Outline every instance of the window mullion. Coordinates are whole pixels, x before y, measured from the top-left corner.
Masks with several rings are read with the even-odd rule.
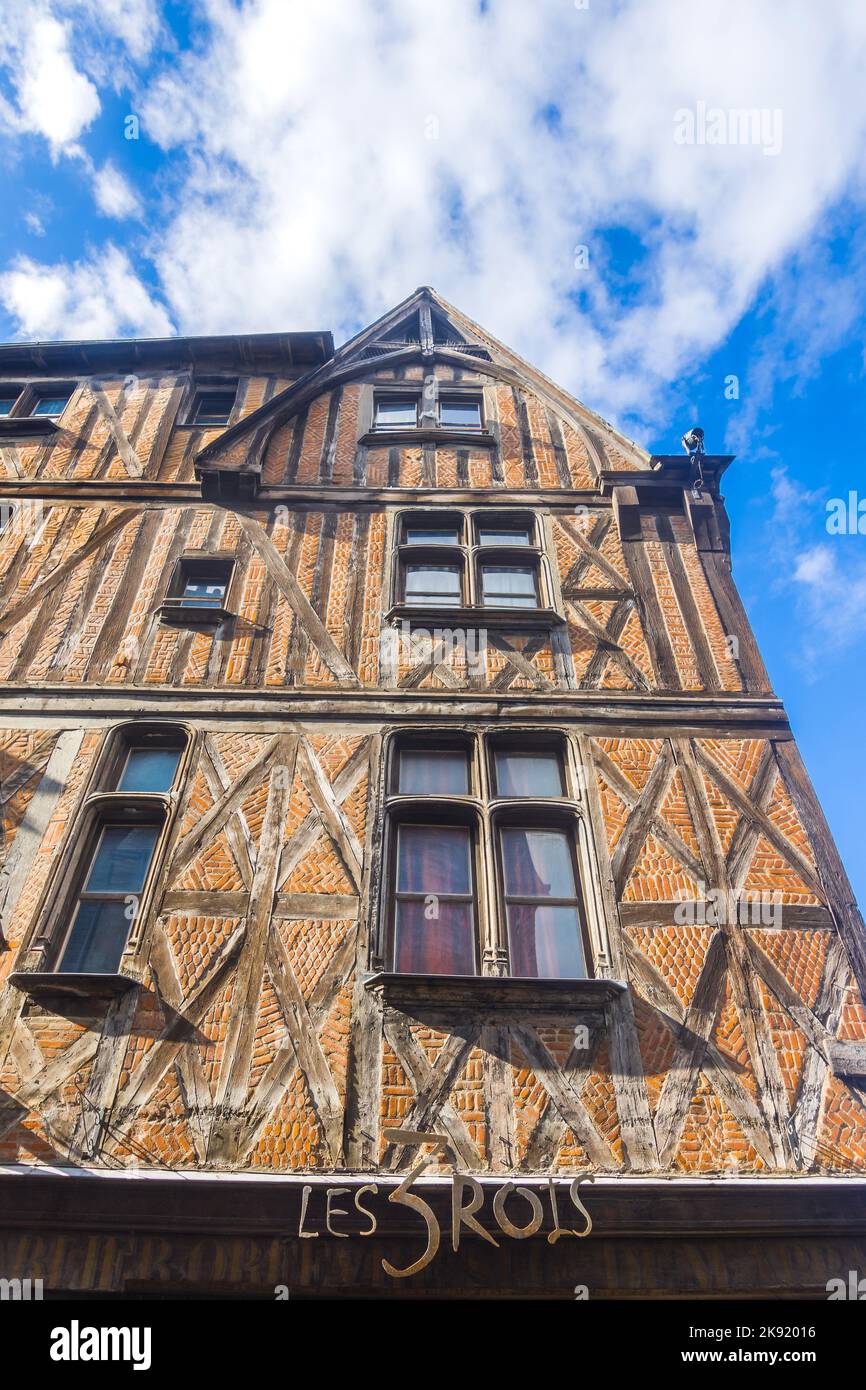
[[[476,547],[471,539],[465,548],[466,552],[466,563],[468,579],[468,602],[471,607],[479,607],[478,586],[476,568]],[[471,519],[469,535],[471,536]]]
[[[508,946],[504,912],[500,911],[500,890],[495,838],[495,829],[485,804],[482,814],[479,845],[485,889],[482,900],[487,909],[479,912],[479,922],[482,969],[482,974],[501,977],[509,973]]]

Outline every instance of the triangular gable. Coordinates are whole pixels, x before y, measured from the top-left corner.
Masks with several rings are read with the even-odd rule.
[[[195,470],[212,496],[227,492],[249,498],[255,495],[266,445],[275,429],[323,391],[368,370],[372,359],[389,366],[418,359],[444,362],[465,367],[470,357],[475,370],[518,386],[529,386],[578,433],[585,446],[594,476],[608,470],[643,471],[649,467],[649,454],[454,307],[429,287],[422,287],[341,346],[328,361],[294,383],[211,441],[195,458]]]

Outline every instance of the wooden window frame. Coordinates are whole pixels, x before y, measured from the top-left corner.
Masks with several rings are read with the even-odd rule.
[[[437,391],[436,404],[436,417],[439,428],[444,431],[482,433],[486,430],[485,402],[483,389],[479,387],[465,388],[453,387],[451,383],[443,383]],[[470,425],[459,423],[445,423],[442,419],[442,404],[444,399],[456,402],[462,400],[478,404],[478,425]]]
[[[181,747],[181,753],[172,786],[176,782],[185,747],[184,738],[188,743],[188,734],[182,725],[155,723],[121,725],[108,743],[98,769],[98,782],[103,795],[135,796],[140,795],[168,795],[168,793],[128,793],[117,790],[117,784],[124,769],[129,753],[134,749]]]
[[[481,974],[482,950],[482,935],[480,923],[484,866],[480,823],[478,809],[470,796],[426,797],[407,795],[391,798],[386,812],[383,880],[386,885],[386,912],[384,922],[384,954],[390,963],[395,960],[397,904],[400,897],[397,887],[399,832],[401,825],[416,825],[433,829],[442,826],[467,828],[470,835],[470,872],[474,959],[476,976]],[[423,893],[407,896],[424,898]],[[463,902],[467,895],[456,895]]]
[[[75,972],[62,972],[61,964],[67,949],[80,905],[85,898],[85,885],[105,830],[116,825],[151,826],[156,829],[154,843],[139,892],[133,894],[139,900],[139,908],[132,920],[116,971],[108,973],[120,974],[120,966],[127,951],[140,911],[141,900],[150,884],[154,860],[168,812],[162,796],[158,794],[117,793],[104,795],[91,805],[75,864],[75,874],[64,897],[61,921],[63,926],[53,941],[48,966],[51,973],[59,976]],[[102,898],[116,898],[130,896],[119,892],[114,894],[98,894]]]
[[[484,750],[487,763],[487,774],[491,804],[508,803],[516,799],[523,801],[532,799],[547,802],[562,801],[576,801],[569,759],[566,754],[562,736],[555,732],[540,731],[532,735],[530,748],[528,748],[525,735],[516,736],[510,732],[492,733],[486,737]],[[540,754],[551,753],[556,757],[559,769],[561,790],[558,798],[515,798],[499,792],[496,758],[497,753],[524,753],[528,751]]]
[[[439,732],[425,731],[404,731],[391,742],[387,761],[386,782],[387,795],[390,800],[398,798],[413,799],[414,793],[400,793],[399,786],[400,755],[402,751],[427,752],[440,750],[465,752],[467,756],[469,790],[465,793],[446,797],[447,800],[458,799],[478,800],[481,779],[478,757],[477,740],[464,734],[450,734],[446,731]]]
[[[10,410],[4,414],[0,416],[0,420],[6,420],[16,418],[16,408],[26,388],[26,384],[21,382],[9,382],[0,384],[0,398],[11,400]]]
[[[401,892],[397,887],[397,879],[400,829],[410,824],[433,830],[440,828],[465,828],[469,833],[470,894],[438,894],[443,901],[468,902],[471,908],[474,976],[481,974],[481,935],[479,927],[480,905],[479,901],[483,867],[480,829],[476,810],[468,797],[406,797],[399,804],[389,807],[387,840],[389,849],[386,865],[388,889],[388,959],[394,961],[396,946],[397,904],[403,899],[424,901],[426,894]]]
[[[15,402],[7,415],[0,417],[4,421],[40,421],[57,422],[69,406],[78,384],[75,380],[64,379],[55,381],[42,379],[33,379],[22,382],[9,383],[9,388],[0,388],[0,394],[5,394],[7,389],[17,388],[18,392]],[[41,398],[65,395],[66,399],[63,411],[51,415],[35,416],[33,412],[36,404]]]
[[[518,981],[523,997],[536,985],[541,995],[561,986],[566,992],[576,986],[601,986],[609,973],[610,958],[598,867],[584,796],[574,770],[575,749],[566,730],[515,729],[507,731],[486,727],[468,730],[430,729],[397,729],[387,736],[381,785],[382,869],[370,958],[376,981],[408,979],[394,970],[397,855],[397,826],[408,819],[421,824],[473,823],[473,839],[477,978]],[[567,832],[577,897],[566,904],[577,908],[580,939],[587,971],[586,976],[566,979],[509,975],[510,949],[500,830],[508,825],[529,829],[561,829]],[[403,749],[456,749],[468,751],[469,791],[464,795],[403,794],[398,791],[399,759]],[[563,791],[558,797],[512,797],[499,795],[495,775],[495,753],[512,748],[529,748],[557,754]]]
[[[371,433],[385,437],[405,431],[417,430],[420,426],[421,410],[421,390],[416,385],[410,389],[397,387],[393,388],[374,390],[372,405]],[[415,425],[405,423],[392,425],[378,423],[377,417],[380,404],[393,403],[415,403]]]
[[[463,550],[466,544],[466,518],[460,511],[449,511],[421,510],[402,512],[398,520],[397,536],[399,548],[411,551],[423,546],[430,548],[447,548]],[[409,530],[415,527],[420,528],[441,529],[452,524],[457,532],[457,542],[410,542],[407,538]]]
[[[165,596],[157,611],[160,621],[209,626],[216,625],[234,616],[233,605],[237,596],[237,587],[240,582],[235,553],[191,551],[179,556],[174,567]],[[190,573],[223,570],[226,576],[226,585],[221,604],[212,606],[187,603],[183,601],[184,590]]]
[[[531,625],[559,623],[565,621],[553,606],[554,589],[540,521],[532,512],[516,510],[499,515],[486,509],[449,509],[443,511],[409,508],[396,515],[391,590],[393,600],[387,616],[406,616],[422,622],[432,613],[441,612],[443,623],[458,616],[478,621],[493,620],[501,624]],[[462,603],[458,605],[413,604],[406,596],[406,564],[424,558],[441,563],[462,563]],[[536,601],[534,606],[490,604],[484,603],[482,570],[485,566],[498,564],[533,569],[535,576]],[[452,524],[458,527],[459,543],[438,544],[408,543],[406,537],[411,526]],[[479,544],[481,525],[527,529],[530,543],[525,546]]]
[[[422,612],[459,611],[466,606],[467,584],[467,572],[464,555],[460,547],[439,546],[429,547],[417,544],[402,548],[408,553],[402,555],[399,574],[400,592],[400,602],[404,605]],[[456,604],[443,601],[437,603],[435,593],[427,604],[407,593],[408,572],[410,565],[426,565],[431,566],[439,565],[458,569],[458,591]]]
[[[542,599],[543,580],[540,556],[528,548],[501,549],[486,546],[475,551],[475,590],[478,606],[485,611],[490,610],[531,613],[537,612],[545,606]],[[535,604],[510,604],[486,601],[484,590],[484,573],[497,568],[517,568],[529,571],[533,575]]]
[[[441,383],[437,382],[433,408],[428,410],[425,401],[423,384],[378,384],[373,388],[369,431],[364,431],[364,438],[388,438],[428,431],[440,436],[445,443],[451,435],[484,439],[489,433],[487,428],[484,391],[481,386],[461,387],[459,383]],[[474,425],[443,423],[441,417],[441,405],[443,398],[451,401],[470,400],[479,406],[479,423]],[[378,424],[377,417],[380,403],[415,402],[415,424]]]
[[[225,428],[235,420],[240,389],[240,377],[229,377],[224,380],[203,378],[199,378],[194,382],[188,410],[185,417],[185,423],[187,427],[204,430]],[[210,395],[226,395],[233,392],[233,400],[230,410],[224,419],[216,422],[201,422],[196,418],[199,407],[205,398]]]
[[[142,972],[141,946],[152,912],[167,850],[197,737],[195,731],[183,723],[168,721],[123,722],[108,731],[88,780],[88,786],[74,820],[70,822],[58,860],[46,886],[10,981],[33,996],[61,993],[99,997],[119,993],[135,984]],[[110,823],[153,824],[160,826],[138,898],[138,909],[130,927],[117,971],[111,975],[67,973],[57,969],[67,944],[83,883],[91,866],[101,830]],[[118,792],[115,787],[130,749],[146,745],[180,747],[180,754],[169,791],[163,792]]]
[[[573,809],[554,798],[515,798],[501,799],[491,815],[492,849],[495,865],[497,914],[505,940],[509,963],[513,953],[508,917],[508,902],[540,902],[551,907],[566,906],[576,908],[579,935],[587,971],[586,975],[577,977],[520,977],[543,979],[594,979],[595,964],[587,920],[580,859],[577,815]],[[577,895],[573,898],[555,898],[535,899],[507,893],[505,880],[502,830],[507,828],[542,831],[556,830],[565,832]]]

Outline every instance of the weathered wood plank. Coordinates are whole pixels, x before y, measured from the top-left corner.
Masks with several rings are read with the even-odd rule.
[[[652,573],[643,540],[622,540],[622,549],[634,594],[657,685],[663,690],[677,690],[681,688],[681,681],[673,649],[658,599]]]
[[[695,752],[697,760],[723,793],[737,808],[744,815],[755,823],[769,842],[794,869],[806,885],[821,899],[825,899],[825,890],[812,866],[795,846],[791,844],[771,820],[768,815],[746,796],[738,785],[697,742]]]
[[[92,379],[89,384],[91,392],[97,403],[99,410],[107,425],[118,455],[131,477],[138,478],[143,476],[144,470],[140,460],[127,435],[116,412],[103,387]]]
[[[596,1168],[606,1170],[616,1167],[610,1147],[600,1134],[583,1102],[571,1076],[560,1070],[536,1032],[528,1027],[512,1024],[512,1035],[550,1099]]]
[[[478,1150],[469,1135],[464,1123],[448,1099],[450,1093],[476,1040],[476,1031],[468,1038],[457,1034],[451,1035],[443,1045],[435,1064],[431,1067],[411,1033],[407,1018],[387,1008],[384,1023],[385,1036],[404,1070],[415,1086],[416,1098],[410,1111],[401,1123],[401,1129],[430,1131],[439,1126],[445,1130],[460,1161],[472,1170],[481,1166]],[[382,1158],[382,1167],[399,1168],[414,1157],[412,1150],[405,1145],[390,1144]]]
[[[37,606],[51,593],[87,558],[118,531],[130,522],[136,514],[135,508],[126,508],[109,522],[95,530],[86,542],[82,545],[39,584],[32,588],[24,598],[0,613],[0,638],[6,635],[17,622]]]
[[[357,675],[338,648],[290,570],[260,523],[241,513],[237,513],[239,523],[263,558],[270,574],[297,616],[299,622],[320,654],[323,660],[338,680],[355,685],[359,684]]]
[[[247,913],[246,936],[234,978],[232,994],[233,1006],[224,1043],[224,1059],[215,1096],[215,1105],[234,1113],[241,1110],[247,1092],[258,1004],[271,930],[271,914],[279,860],[279,847],[288,808],[296,746],[287,738],[281,738],[276,746],[268,787],[268,799],[261,831]],[[227,1158],[222,1142],[222,1128],[211,1131],[207,1152],[217,1160]],[[275,776],[276,766],[289,768],[289,776]]]
[[[655,1116],[655,1127],[661,1163],[666,1167],[673,1157],[707,1051],[707,1044],[715,1022],[724,983],[726,958],[724,935],[719,931],[715,931],[708,946],[702,971],[684,1019],[677,1033],[678,1051],[664,1080]]]
[[[675,769],[670,743],[666,743],[658,754],[646,784],[631,812],[613,852],[611,864],[618,897],[622,896],[630,874],[636,864],[642,848],[655,822],[660,807],[668,791]]]

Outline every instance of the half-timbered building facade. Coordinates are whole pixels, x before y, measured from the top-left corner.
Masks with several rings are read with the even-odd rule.
[[[40,1278],[56,1293],[393,1294],[463,1293],[614,1296],[822,1292],[829,1278],[866,1265],[866,940],[853,895],[732,580],[721,480],[729,457],[652,457],[426,288],[336,351],[328,332],[0,347],[0,802],[0,1276]]]

